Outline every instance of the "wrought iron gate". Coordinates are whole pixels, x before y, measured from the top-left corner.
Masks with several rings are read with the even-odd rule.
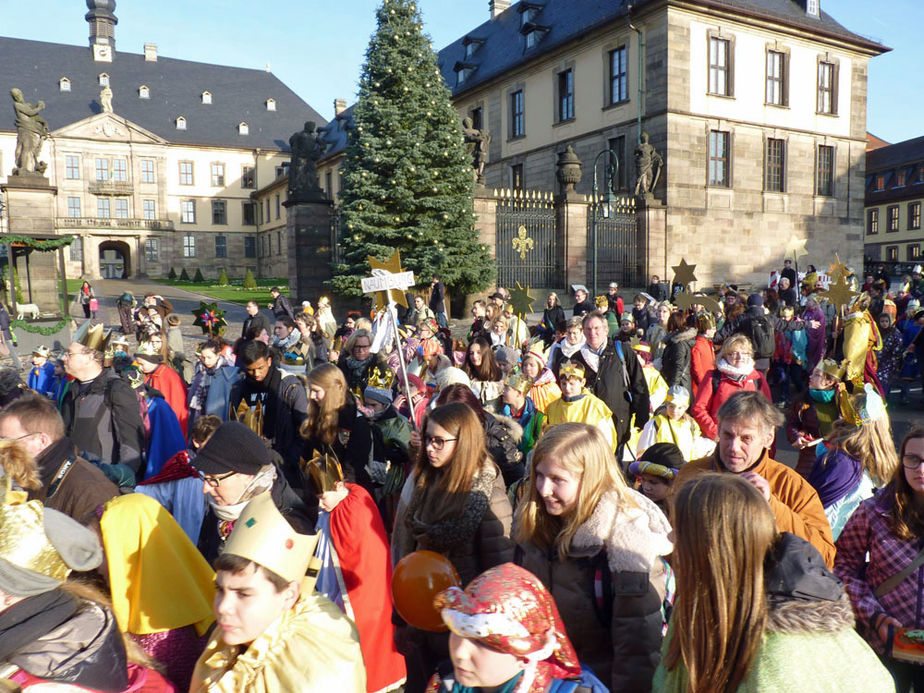
[[[517,281],[523,286],[548,288],[562,286],[564,280],[557,238],[556,214],[551,193],[542,193],[537,191],[503,190],[496,193],[499,197],[496,212],[496,257],[498,272],[498,285],[506,287],[514,286]]]
[[[594,225],[596,221],[597,253],[597,272],[598,290],[602,291],[611,282],[615,281],[622,287],[643,287],[642,271],[638,243],[638,221],[635,196],[625,195],[606,205],[602,198],[592,200],[588,208],[587,237],[587,252],[588,280],[592,277],[593,270],[594,236]]]

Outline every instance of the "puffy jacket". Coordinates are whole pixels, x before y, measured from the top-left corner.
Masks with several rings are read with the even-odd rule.
[[[681,385],[690,393],[692,387],[691,364],[691,355],[696,337],[696,329],[691,328],[668,335],[662,357],[661,373],[669,387]]]
[[[742,380],[736,380],[715,369],[706,374],[699,385],[699,389],[691,409],[691,415],[699,425],[703,435],[708,438],[715,440],[718,436],[718,428],[717,413],[722,404],[736,392],[744,390],[749,391],[761,391],[768,400],[772,402],[771,394],[766,380],[758,371],[754,370]]]
[[[523,453],[518,449],[523,433],[523,427],[509,416],[495,415],[485,411],[484,426],[487,450],[501,470],[506,487],[523,478],[525,472],[525,463]]]
[[[590,369],[580,352],[575,354],[573,360],[578,361],[585,366],[586,387],[612,410],[618,439],[620,445],[627,441],[632,415],[635,417],[634,425],[641,428],[648,420],[650,415],[649,390],[642,367],[632,351],[622,342],[618,347],[609,341],[600,356],[597,371]],[[622,356],[617,352],[617,348],[622,349]]]
[[[691,350],[691,397],[695,398],[698,392],[700,382],[707,373],[715,368],[715,351],[712,341],[699,334],[696,338]]]

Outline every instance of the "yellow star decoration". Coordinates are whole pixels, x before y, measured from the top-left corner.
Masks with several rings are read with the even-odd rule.
[[[808,253],[805,247],[808,239],[798,239],[795,235],[791,235],[787,244],[784,259],[791,259],[793,262],[798,263],[800,257],[807,255]]]
[[[671,266],[675,273],[674,278],[674,283],[680,284],[687,287],[690,283],[697,281],[694,271],[697,265],[689,265],[683,257],[678,266]]]
[[[690,309],[694,304],[702,306],[707,310],[714,313],[722,313],[722,306],[714,299],[704,294],[695,294],[684,291],[677,294],[674,301],[676,306],[685,309]]]
[[[829,276],[835,282],[841,278],[846,278],[848,274],[848,269],[846,265],[840,261],[838,253],[835,253],[835,261],[829,267]]]
[[[858,296],[857,292],[851,290],[844,276],[840,276],[835,283],[830,285],[826,295],[828,299],[836,308],[839,312],[842,306],[849,304],[853,297]]]
[[[510,298],[508,303],[513,309],[514,314],[519,315],[527,314],[532,312],[532,304],[535,298],[530,295],[528,285],[525,289],[517,282],[517,289],[510,289]]]
[[[379,269],[387,271],[394,274],[404,271],[401,266],[400,253],[397,249],[386,262],[378,260],[372,256],[367,256],[372,270]],[[406,299],[405,292],[397,289],[390,289],[392,299],[395,303],[407,308],[409,307]],[[375,305],[377,309],[386,307],[388,304],[388,298],[385,291],[373,293]]]

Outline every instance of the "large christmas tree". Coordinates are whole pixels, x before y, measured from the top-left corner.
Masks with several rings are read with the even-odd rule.
[[[450,94],[437,67],[437,57],[424,33],[417,5],[409,0],[385,0],[377,13],[378,27],[370,42],[360,81],[360,94],[353,113],[354,123],[342,167],[341,226],[342,261],[334,265],[333,288],[348,295],[360,294],[360,279],[370,273],[367,255],[384,261],[399,249],[403,267],[414,272],[420,285],[429,284],[432,273],[438,273],[444,283],[456,292],[468,293],[484,289],[495,277],[492,257],[475,232],[472,195],[474,184],[472,161],[464,142],[459,117],[450,100]]]

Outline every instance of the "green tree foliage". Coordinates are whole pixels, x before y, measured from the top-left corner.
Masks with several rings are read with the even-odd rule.
[[[202,273],[200,268],[197,268],[192,282],[199,283],[204,283],[205,279]]]
[[[12,264],[12,275],[17,304],[18,303],[24,303],[25,301],[18,270],[16,264]]]
[[[353,112],[354,124],[341,170],[343,175],[341,245],[343,250],[342,261],[334,265],[333,288],[344,294],[359,295],[361,278],[369,275],[368,255],[385,261],[398,249],[405,268],[413,271],[421,285],[428,284],[435,271],[449,287],[466,294],[486,287],[495,275],[493,261],[474,228],[473,199],[474,180],[471,159],[463,139],[460,120],[437,66],[437,57],[424,33],[417,5],[410,0],[385,0],[377,12],[378,29],[371,39],[361,77],[359,98]]]
[[[186,268],[183,268],[179,277],[180,282],[181,281],[190,281],[190,279],[187,271]]]
[[[218,280],[218,286],[223,287],[230,286],[230,281],[227,273],[224,267],[221,270]]]
[[[257,283],[252,271],[248,268],[245,275],[242,286],[245,289],[252,290],[257,288]]]
[[[167,278],[171,280],[175,280],[177,279],[177,275],[174,268],[172,267],[171,267],[167,276]]]

